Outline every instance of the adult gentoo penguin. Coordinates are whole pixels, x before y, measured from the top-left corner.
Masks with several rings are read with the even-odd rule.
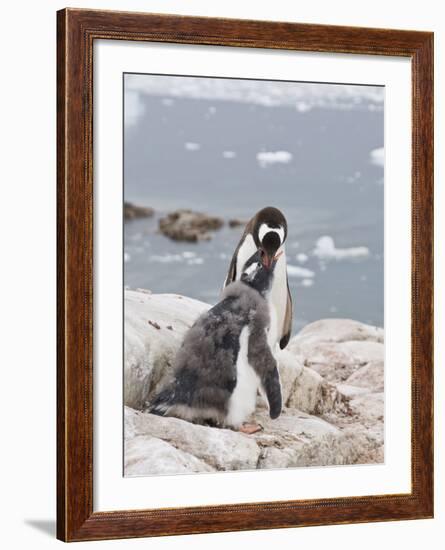
[[[262,253],[262,262],[267,267],[276,255],[280,255],[275,269],[271,287],[271,291],[268,298],[272,320],[271,330],[275,332],[276,342],[279,342],[280,348],[284,349],[287,345],[291,336],[292,324],[292,302],[287,277],[287,270],[285,250],[285,242],[287,235],[287,222],[281,211],[273,207],[266,207],[259,211],[255,215],[247,224],[244,232],[232,258],[224,286],[240,279],[244,263],[258,248]]]
[[[221,301],[207,312],[201,315],[187,333],[175,359],[173,380],[154,399],[148,407],[149,412],[164,416],[172,416],[198,423],[209,423],[213,425],[230,427],[250,434],[262,429],[256,424],[245,423],[256,408],[257,389],[262,388],[268,400],[270,417],[274,419],[280,415],[282,407],[281,385],[276,361],[268,337],[270,319],[267,298],[277,261],[274,257],[267,266],[262,262],[260,251],[256,251],[245,263],[240,280],[231,284],[224,290]]]

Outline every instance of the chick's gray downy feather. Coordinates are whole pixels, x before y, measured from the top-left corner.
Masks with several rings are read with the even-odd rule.
[[[195,422],[209,422],[220,425],[225,424],[229,401],[237,383],[237,359],[240,349],[240,336],[244,326],[249,326],[248,361],[255,371],[264,389],[269,402],[271,418],[275,418],[281,413],[281,388],[275,359],[268,344],[266,331],[270,322],[267,302],[262,294],[243,282],[238,281],[227,286],[223,293],[221,301],[207,312],[201,315],[187,333],[175,359],[173,380],[150,404],[149,411],[155,414],[178,417]]]

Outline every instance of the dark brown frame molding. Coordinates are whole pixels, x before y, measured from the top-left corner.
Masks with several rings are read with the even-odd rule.
[[[175,16],[151,14],[65,9],[57,13],[57,86],[58,262],[58,306],[57,451],[57,537],[65,541],[87,540],[277,528],[317,525],[425,518],[433,517],[433,33],[426,32]],[[409,57],[412,63],[412,379],[412,493],[402,494],[194,507],[110,512],[93,512],[93,159],[92,140],[93,106],[92,100],[93,42],[98,39],[166,42],[290,50]]]

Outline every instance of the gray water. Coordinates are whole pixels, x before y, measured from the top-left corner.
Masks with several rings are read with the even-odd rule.
[[[233,217],[248,219],[260,208],[270,205],[280,208],[287,218],[289,229],[286,248],[288,264],[313,271],[313,277],[290,277],[289,282],[294,304],[294,324],[297,329],[307,323],[321,318],[347,317],[383,327],[383,168],[370,162],[370,151],[383,146],[383,110],[370,110],[362,105],[360,109],[314,108],[303,113],[288,105],[270,107],[233,101],[184,98],[178,97],[165,101],[166,97],[139,94],[140,113],[131,124],[125,126],[124,151],[124,197],[126,201],[153,207],[156,211],[155,217],[128,222],[124,226],[124,284],[132,288],[147,288],[156,293],[179,293],[210,303],[217,302],[233,251],[242,233],[242,228],[231,229],[227,226],[213,234],[212,240],[196,244],[172,241],[157,232],[159,217],[178,208],[188,208],[229,219]],[[321,262],[313,253],[317,239],[324,235],[332,236],[337,248],[364,246],[370,250],[368,256]],[[290,163],[261,166],[255,157],[259,151],[289,151],[293,157]],[[189,150],[184,145],[189,142],[200,144],[198,150]],[[224,158],[223,151],[235,151],[235,158]],[[296,257],[303,252],[309,258],[301,264]]]

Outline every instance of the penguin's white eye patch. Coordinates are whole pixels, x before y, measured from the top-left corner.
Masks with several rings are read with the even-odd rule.
[[[262,223],[260,227],[258,233],[259,241],[262,242],[265,235],[270,232],[274,232],[279,236],[280,240],[280,245],[284,244],[283,243],[284,237],[284,231],[283,227],[279,226],[278,228],[269,226],[270,225],[266,223]]]
[[[262,264],[257,263],[257,264],[254,263],[250,265],[243,271],[243,275],[244,274],[248,276],[250,275],[257,270],[257,268]]]

